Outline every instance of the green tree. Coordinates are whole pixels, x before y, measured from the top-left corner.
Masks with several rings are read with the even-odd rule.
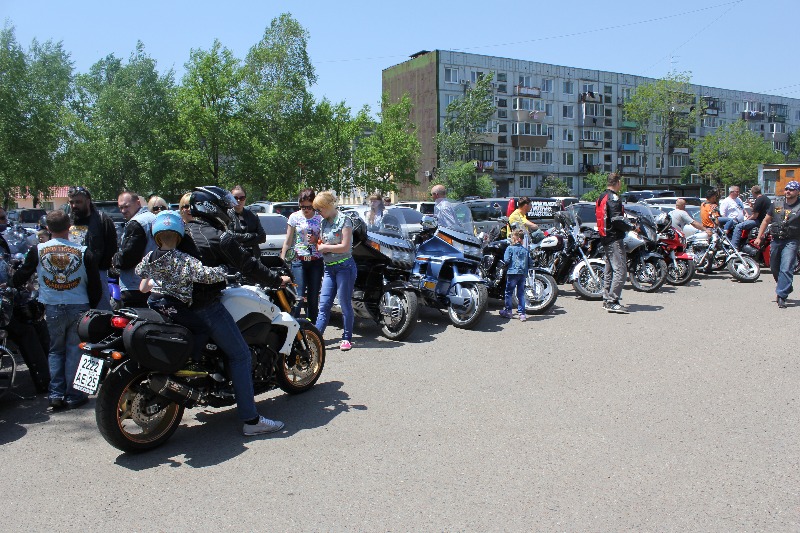
[[[750,131],[744,121],[740,120],[721,126],[713,133],[705,136],[694,144],[693,158],[700,172],[711,176],[712,180],[725,186],[736,185],[743,187],[750,187],[757,182],[757,168],[759,164],[784,162],[784,156],[773,149],[772,144],[756,132]]]
[[[475,172],[475,163],[469,158],[471,145],[477,144],[485,130],[487,122],[496,110],[492,97],[491,83],[493,75],[489,74],[478,80],[474,87],[468,88],[463,97],[456,99],[447,106],[445,123],[441,132],[437,134],[437,146],[439,163],[435,182],[444,184],[447,188],[449,196],[456,199],[466,196],[488,196],[492,194],[493,183],[485,174]]]
[[[410,120],[412,105],[410,98],[406,93],[397,103],[389,103],[388,94],[384,94],[382,100],[382,110],[379,114],[379,121],[369,124],[371,133],[357,140],[354,155],[355,185],[365,191],[376,191],[382,194],[398,191],[402,185],[412,184],[418,185],[415,176],[418,169],[421,146],[416,135],[416,127]],[[362,111],[362,119],[368,118],[368,108]]]
[[[548,175],[543,179],[541,184],[536,193],[539,196],[568,196],[572,194],[572,192],[564,180],[552,175]]]
[[[786,161],[796,161],[800,160],[800,132],[795,131],[789,133],[788,146],[788,150],[786,154]]]
[[[672,73],[667,76],[654,82],[636,87],[630,99],[625,102],[623,109],[623,119],[636,122],[638,136],[643,137],[651,130],[655,131],[655,147],[660,161],[659,176],[662,176],[666,164],[664,160],[669,151],[670,143],[688,143],[689,131],[692,126],[696,125],[702,111],[702,105],[696,103],[696,95],[691,93],[690,78],[689,73]],[[645,158],[645,175],[647,171],[648,162]]]
[[[72,175],[70,181],[88,185],[97,198],[115,198],[122,189],[143,193],[176,194],[173,184],[177,174],[174,163],[168,152],[176,144],[177,114],[175,103],[175,87],[172,70],[162,75],[157,71],[156,61],[145,53],[143,44],[139,42],[126,64],[112,54],[95,63],[88,73],[76,77],[76,96],[73,100],[70,145],[66,159]]]
[[[33,196],[35,204],[40,199],[49,195],[49,188],[62,179],[60,159],[64,150],[66,114],[66,102],[71,90],[72,68],[68,53],[64,51],[61,43],[33,41],[27,52],[17,43],[13,27],[5,26],[0,34],[0,129],[0,191],[4,206],[8,206],[17,190]]]
[[[596,201],[599,197],[608,187],[608,178],[609,174],[605,172],[598,172],[596,173],[591,173],[586,176],[586,180],[591,184],[592,189],[582,195],[581,200],[588,201]],[[619,192],[622,193],[627,191],[627,186],[623,177],[621,187]]]

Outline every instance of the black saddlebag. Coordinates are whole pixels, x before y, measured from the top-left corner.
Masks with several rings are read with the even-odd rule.
[[[123,332],[123,340],[126,353],[143,367],[165,374],[172,374],[184,367],[192,353],[194,340],[191,332],[185,327],[175,324],[137,319],[127,325]]]
[[[114,332],[114,328],[111,324],[111,319],[115,314],[111,311],[92,309],[83,314],[78,323],[78,334],[81,341],[92,343],[98,343],[105,339]]]

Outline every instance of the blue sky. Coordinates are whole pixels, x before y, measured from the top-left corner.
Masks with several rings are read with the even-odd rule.
[[[126,59],[140,39],[161,70],[174,69],[179,80],[191,48],[208,49],[216,37],[240,59],[260,39],[273,17],[288,11],[311,33],[308,50],[319,80],[312,90],[316,96],[338,102],[343,100],[355,110],[368,103],[374,110],[380,98],[382,69],[401,62],[418,50],[448,49],[661,78],[671,70],[691,71],[693,83],[800,98],[800,69],[796,63],[794,27],[800,13],[799,0],[701,0],[643,1],[591,0],[497,3],[482,1],[312,1],[210,2],[205,0],[183,1],[88,1],[0,0],[0,19],[15,26],[18,41],[27,47],[33,39],[63,41],[78,71],[86,71],[94,62],[110,53]]]

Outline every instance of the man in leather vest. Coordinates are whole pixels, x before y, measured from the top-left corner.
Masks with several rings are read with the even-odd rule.
[[[786,308],[786,299],[793,290],[793,283],[794,271],[797,261],[798,244],[800,240],[800,183],[792,180],[785,186],[783,199],[777,197],[760,225],[757,239],[753,242],[758,248],[768,226],[773,239],[770,244],[770,270],[776,282],[776,300],[778,308]]]
[[[16,287],[26,283],[34,272],[38,274],[39,288],[39,299],[45,306],[46,322],[50,336],[49,365],[50,373],[49,412],[78,407],[87,403],[87,395],[73,388],[72,384],[80,359],[79,339],[77,332],[77,323],[84,312],[97,305],[102,293],[100,277],[96,259],[87,247],[70,241],[70,219],[62,210],[56,210],[47,215],[47,225],[53,239],[38,245],[37,249],[29,251],[23,264],[13,275],[12,285]]]
[[[156,245],[151,231],[151,227],[155,219],[155,215],[149,211],[147,207],[142,205],[140,198],[137,194],[130,192],[122,192],[118,198],[118,206],[123,216],[127,220],[119,250],[113,260],[113,265],[119,272],[119,279],[122,303],[124,307],[147,307],[147,294],[142,293],[139,289],[141,278],[135,274],[134,270],[146,254],[156,249]]]

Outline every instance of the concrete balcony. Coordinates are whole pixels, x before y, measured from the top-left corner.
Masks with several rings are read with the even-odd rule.
[[[636,121],[626,120],[625,121],[621,121],[619,127],[622,129],[638,129],[639,125],[640,124]]]
[[[669,151],[672,154],[689,154],[690,152],[691,151],[689,147],[678,147],[670,146]]]
[[[637,165],[623,165],[619,167],[619,171],[624,175],[636,175],[640,174],[640,167]]]
[[[514,95],[520,96],[524,96],[537,98],[541,98],[541,89],[537,87],[528,87],[520,85],[516,85],[514,88]]]
[[[583,102],[602,103],[603,99],[601,93],[597,92],[586,92],[579,95],[579,102]]]
[[[764,121],[766,117],[765,114],[766,113],[754,111],[746,111],[742,113],[742,119],[746,121]]]
[[[579,146],[581,149],[594,150],[598,150],[602,149],[603,145],[603,141],[599,140],[594,140],[580,139]]]
[[[768,117],[768,121],[772,123],[785,123],[786,121],[786,116],[774,114],[770,114]]]
[[[579,164],[579,173],[583,173],[584,174],[588,173],[592,173],[600,171],[601,167],[600,165]]]
[[[776,142],[788,142],[789,138],[789,134],[787,133],[779,133],[775,132],[777,133],[768,133],[767,135],[767,139]]]
[[[715,108],[708,107],[703,110],[703,115],[706,116],[718,116],[719,114],[719,110]]]
[[[588,115],[581,118],[580,125],[588,127],[604,127],[604,117]]]
[[[479,135],[476,140],[477,143],[494,144],[498,144],[498,133],[486,132]]]
[[[631,143],[620,143],[619,146],[619,151],[634,151],[638,152],[640,150],[640,146],[639,144]]]
[[[519,109],[521,110],[511,110],[511,118],[516,122],[541,122],[545,117],[545,111]]]
[[[543,148],[547,145],[548,139],[548,135],[511,135],[511,143],[514,148],[522,147]]]

